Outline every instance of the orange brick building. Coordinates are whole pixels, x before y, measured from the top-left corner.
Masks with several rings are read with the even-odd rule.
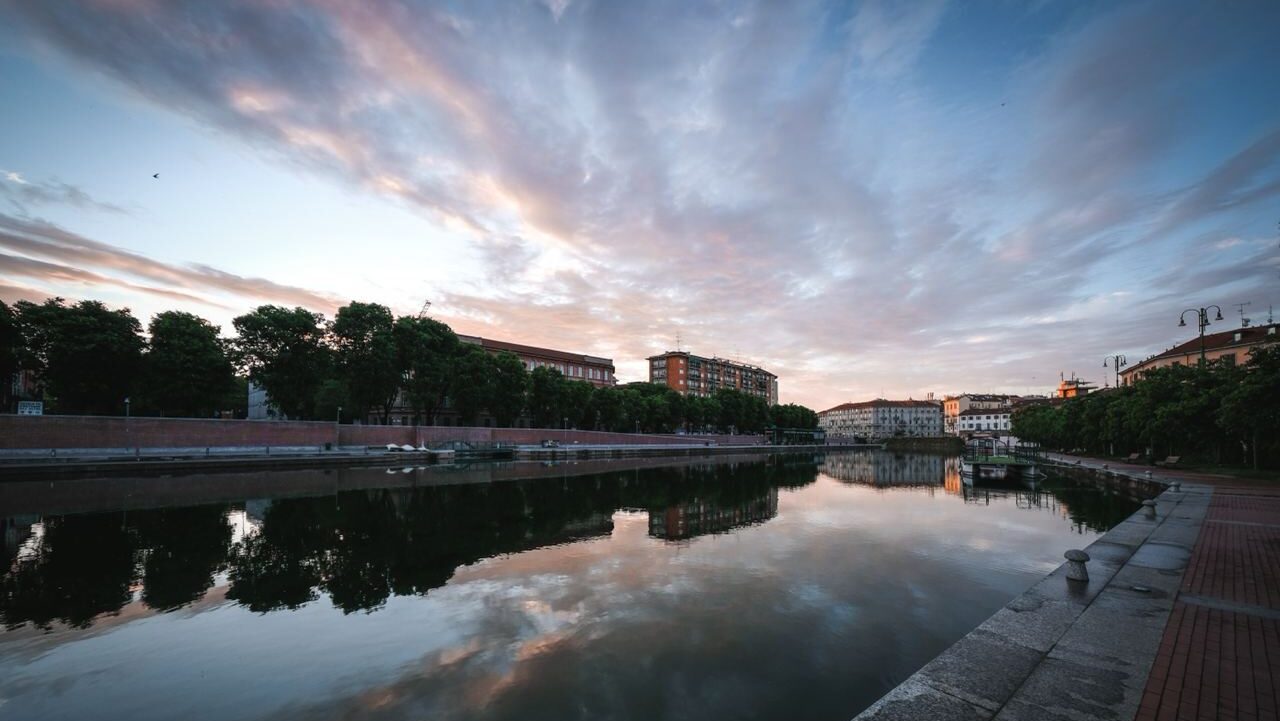
[[[649,357],[649,382],[668,386],[682,394],[708,396],[722,388],[729,388],[762,398],[770,405],[778,404],[778,387],[777,376],[759,367],[721,358],[706,358],[682,351],[669,351],[663,354]]]

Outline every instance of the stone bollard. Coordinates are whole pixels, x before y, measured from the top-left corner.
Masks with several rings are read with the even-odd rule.
[[[1156,501],[1148,499],[1142,502],[1145,512],[1145,518],[1150,519],[1156,519]]]
[[[1172,481],[1170,484],[1170,490],[1176,493],[1180,491],[1181,485],[1180,481]]]
[[[1153,474],[1152,475],[1152,471],[1148,470],[1144,472],[1147,479],[1151,479]]]
[[[1107,470],[1105,469],[1109,469],[1109,464],[1104,463],[1102,466],[1102,469]]]
[[[1089,579],[1087,568],[1085,564],[1090,558],[1084,550],[1073,549],[1063,553],[1068,562],[1066,576],[1069,581],[1078,581],[1087,582]]]

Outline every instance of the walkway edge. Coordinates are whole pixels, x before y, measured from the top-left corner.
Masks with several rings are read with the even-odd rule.
[[[989,719],[1130,719],[1134,718],[1193,548],[1207,513],[1212,487],[1185,483],[1178,492],[1167,490],[1156,499],[1156,519],[1147,519],[1141,509],[1088,546],[1088,583],[1068,582],[1065,563],[1017,598],[856,717],[856,721],[919,719],[982,721]]]

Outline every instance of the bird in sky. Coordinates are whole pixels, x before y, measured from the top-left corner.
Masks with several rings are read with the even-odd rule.
[[[155,173],[152,177],[155,179],[158,179],[159,177],[159,173]]]

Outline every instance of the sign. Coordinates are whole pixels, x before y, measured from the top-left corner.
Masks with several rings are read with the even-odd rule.
[[[43,402],[37,401],[19,401],[17,411],[18,415],[27,415],[38,416],[43,415]]]

